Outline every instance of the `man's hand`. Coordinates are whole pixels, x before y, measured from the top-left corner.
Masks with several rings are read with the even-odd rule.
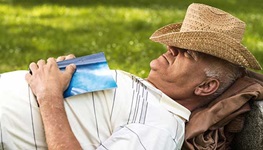
[[[31,63],[29,67],[32,73],[32,76],[30,73],[26,74],[26,80],[30,86],[34,94],[35,94],[40,105],[42,104],[42,100],[48,99],[51,97],[61,97],[63,100],[63,93],[67,88],[69,84],[73,74],[76,68],[76,66],[72,64],[67,66],[64,72],[60,71],[56,62],[57,61],[61,61],[67,59],[74,58],[74,55],[69,55],[67,56],[62,56],[57,58],[57,60],[53,58],[49,58],[46,63],[44,60],[40,60],[36,63]]]
[[[70,125],[67,118],[66,113],[64,108],[63,93],[67,88],[69,84],[76,67],[75,65],[68,65],[63,73],[59,68],[56,61],[60,61],[71,58],[74,58],[74,55],[70,55],[68,56],[62,56],[57,58],[57,60],[53,58],[49,58],[46,63],[44,60],[40,60],[36,63],[31,63],[29,67],[31,70],[32,74],[26,74],[26,80],[30,86],[37,99],[39,103],[39,108],[44,126],[45,133],[47,145],[48,145],[48,149],[62,150],[81,149],[80,143],[77,140],[71,129]]]

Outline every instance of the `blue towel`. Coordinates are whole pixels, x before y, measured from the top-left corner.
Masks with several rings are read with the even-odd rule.
[[[103,52],[99,53],[76,58],[59,62],[58,63],[59,68],[63,71],[64,71],[66,66],[70,64],[75,64],[77,68],[73,76],[68,88],[64,93],[64,98],[88,92],[90,92],[108,89],[117,87],[117,85],[114,79],[113,78],[104,54]]]

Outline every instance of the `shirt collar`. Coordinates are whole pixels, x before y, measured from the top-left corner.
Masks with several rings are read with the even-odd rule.
[[[190,111],[186,108],[180,104],[169,97],[154,86],[149,82],[143,79],[142,78],[141,82],[151,89],[155,91],[161,95],[161,99],[160,101],[161,105],[163,105],[167,110],[176,115],[180,117],[186,121],[189,121],[189,116],[190,118],[191,111]],[[128,74],[125,72],[124,72],[124,73]],[[131,73],[130,75],[132,75]]]
[[[161,105],[165,107],[167,110],[176,115],[179,116],[186,121],[189,121],[189,118],[191,114],[191,111],[168,96],[155,87],[149,82],[145,80],[141,81],[148,87],[152,89],[153,90],[157,91],[161,96],[161,100],[160,101]]]
[[[189,121],[189,119],[191,112],[186,108],[166,95],[167,94],[162,93],[161,101],[160,102],[166,109],[174,114],[178,115],[179,116],[184,119],[184,120]]]

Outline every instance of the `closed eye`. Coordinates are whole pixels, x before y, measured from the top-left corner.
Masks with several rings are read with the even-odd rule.
[[[188,58],[193,58],[193,57],[189,51],[187,50],[184,51],[184,56]]]
[[[171,56],[177,56],[179,52],[185,56],[186,58],[190,58],[191,59],[197,60],[197,54],[196,54],[197,52],[191,50],[183,49],[171,46],[167,46],[168,51],[173,55]]]
[[[190,58],[196,60],[197,60],[197,56],[196,56],[195,52],[194,52],[190,50],[185,50],[184,55],[186,56],[184,57]]]

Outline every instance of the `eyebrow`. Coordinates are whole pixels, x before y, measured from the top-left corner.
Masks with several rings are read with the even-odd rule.
[[[188,53],[195,61],[197,61],[199,56],[199,54],[198,56],[199,52],[191,50],[181,48],[173,46],[168,46],[168,49],[174,49],[181,50]]]

